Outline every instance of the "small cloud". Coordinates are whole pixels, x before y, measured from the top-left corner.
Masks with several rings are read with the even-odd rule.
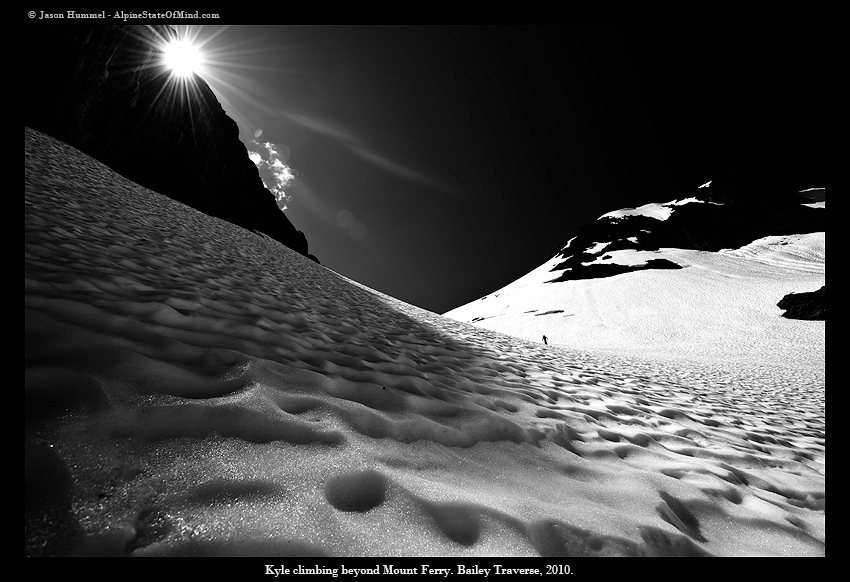
[[[296,176],[290,167],[286,165],[289,155],[289,149],[284,145],[278,145],[267,142],[260,142],[254,139],[248,147],[249,157],[258,169],[261,178],[266,188],[274,195],[281,210],[286,210],[287,206],[291,201],[291,196],[287,194],[286,187]]]

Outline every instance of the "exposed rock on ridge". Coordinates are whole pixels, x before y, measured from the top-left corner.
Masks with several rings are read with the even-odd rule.
[[[825,320],[825,286],[823,286],[815,292],[797,293],[793,293],[786,295],[783,299],[778,302],[777,306],[787,311],[782,316],[791,319],[814,320]]]
[[[821,209],[804,206],[812,201],[777,179],[772,179],[754,171],[730,172],[707,185],[681,196],[691,202],[665,205],[669,215],[662,219],[638,213],[621,215],[606,215],[582,227],[577,235],[557,254],[565,258],[552,270],[565,272],[552,282],[612,276],[631,271],[652,268],[677,268],[671,261],[659,259],[636,265],[601,264],[597,261],[607,253],[619,250],[655,251],[661,248],[678,248],[718,252],[723,249],[736,249],[764,237],[825,231],[825,212]]]
[[[189,93],[168,81],[169,76],[161,62],[163,40],[177,36],[169,26],[105,26],[77,25],[63,21],[57,25],[40,25],[34,38],[28,38],[32,50],[27,54],[30,70],[36,71],[23,86],[25,125],[57,138],[94,157],[136,183],[184,203],[204,213],[265,234],[308,257],[308,242],[278,207],[274,195],[266,189],[239,136],[237,125],[225,112],[207,83],[196,75]]]

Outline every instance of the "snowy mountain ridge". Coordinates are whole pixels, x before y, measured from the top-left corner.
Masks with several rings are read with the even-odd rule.
[[[626,216],[645,216],[661,220],[665,220],[670,217],[675,207],[691,203],[721,204],[719,203],[701,200],[695,197],[690,197],[683,199],[678,199],[665,203],[649,203],[636,208],[628,208],[615,211],[609,212],[601,216],[600,219],[609,218],[622,218]]]
[[[776,305],[787,294],[815,291],[825,284],[824,192],[820,189],[807,191],[798,199],[782,200],[774,207],[764,204],[765,195],[757,203],[737,202],[721,189],[721,201],[712,200],[711,182],[700,187],[694,196],[609,212],[584,227],[549,261],[500,290],[444,314],[449,317],[532,341],[543,341],[574,349],[622,350],[664,357],[720,358],[735,362],[775,362],[807,359],[816,367],[823,363],[823,323],[781,321],[782,310]],[[722,331],[714,323],[720,313],[735,313]],[[801,348],[792,355],[787,342],[795,343]]]

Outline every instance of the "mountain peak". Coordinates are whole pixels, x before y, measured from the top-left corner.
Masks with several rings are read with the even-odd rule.
[[[714,180],[694,189],[681,198],[663,203],[650,203],[634,208],[627,208],[609,212],[580,228],[578,235],[571,239],[556,255],[562,259],[551,270],[563,272],[554,282],[580,279],[603,278],[637,270],[680,268],[675,262],[661,258],[638,261],[617,262],[610,254],[615,251],[657,251],[664,248],[673,248],[716,252],[725,249],[737,249],[765,236],[820,232],[825,230],[825,215],[821,208],[812,208],[813,197],[824,199],[824,195],[808,196],[770,177],[760,181],[755,171],[729,170]]]
[[[237,124],[225,112],[209,85],[198,75],[177,80],[167,71],[164,60],[166,42],[178,36],[171,27],[163,25],[137,26],[61,23],[39,26],[27,52],[31,68],[43,71],[38,75],[31,75],[24,87],[24,125],[58,139],[97,159],[128,179],[210,215],[251,230],[259,231],[307,256],[307,238],[291,224],[262,180],[239,136]]]

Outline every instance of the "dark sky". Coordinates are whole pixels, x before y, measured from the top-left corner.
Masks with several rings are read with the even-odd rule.
[[[373,288],[438,314],[486,295],[540,265],[582,225],[611,210],[671,200],[711,179],[724,166],[746,164],[825,185],[821,156],[824,130],[821,40],[815,35],[788,31],[714,28],[687,30],[551,26],[208,26],[208,80],[251,148],[251,139],[273,143],[296,178],[289,183],[287,216],[308,238],[310,249],[327,267]]]

